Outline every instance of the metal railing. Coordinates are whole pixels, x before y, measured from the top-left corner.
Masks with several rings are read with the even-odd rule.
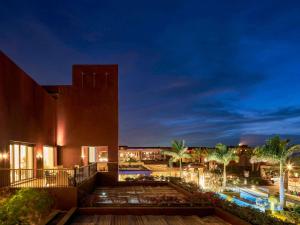
[[[69,187],[76,186],[83,182],[93,175],[97,172],[97,164],[95,163],[87,166],[71,169],[60,168],[48,169],[16,169],[0,168],[0,187],[11,187],[15,188],[32,187],[42,188],[61,187]]]
[[[92,163],[94,164],[90,164],[90,165],[77,168],[74,169],[74,186],[75,186],[81,183],[91,176],[95,174],[97,171],[97,163]]]

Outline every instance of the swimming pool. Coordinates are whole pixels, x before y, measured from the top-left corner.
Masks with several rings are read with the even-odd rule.
[[[252,204],[248,202],[244,201],[241,199],[239,199],[235,197],[233,197],[231,201],[236,204],[243,207],[251,207],[259,210],[263,212],[265,211],[265,208],[260,206],[256,205],[256,202],[255,202]],[[225,201],[228,197],[228,195],[222,193],[218,193],[218,194],[222,200],[223,198]]]

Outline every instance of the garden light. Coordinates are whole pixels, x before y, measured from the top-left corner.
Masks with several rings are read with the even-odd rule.
[[[287,164],[287,170],[292,170],[293,169],[293,165],[291,164]]]

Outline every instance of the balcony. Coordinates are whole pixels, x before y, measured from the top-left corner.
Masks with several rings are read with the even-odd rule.
[[[87,166],[80,167],[72,169],[59,168],[53,169],[0,169],[0,187],[21,188],[27,187],[40,188],[70,187],[75,187],[79,185],[95,174],[97,173],[97,163],[94,163]]]

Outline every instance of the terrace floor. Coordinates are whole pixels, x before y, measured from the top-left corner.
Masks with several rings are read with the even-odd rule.
[[[93,202],[98,206],[110,204],[158,204],[162,202],[167,203],[186,203],[186,196],[174,189],[166,185],[164,186],[124,186],[104,187],[100,187],[95,190],[92,196]]]
[[[214,216],[201,217],[195,216],[176,216],[154,215],[146,215],[142,216],[126,215],[78,215],[80,216],[75,216],[73,220],[70,224],[73,225],[114,225],[231,225],[218,217]]]

